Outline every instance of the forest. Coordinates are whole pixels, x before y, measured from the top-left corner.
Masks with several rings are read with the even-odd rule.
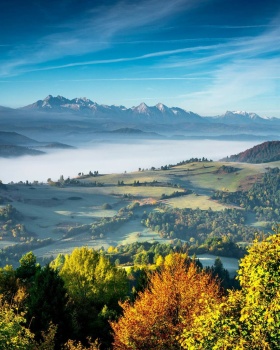
[[[279,260],[280,233],[276,232],[264,240],[255,241],[241,261],[235,285],[222,284],[229,278],[218,258],[212,268],[202,269],[201,264],[185,252],[184,247],[173,249],[167,245],[152,245],[122,247],[122,253],[156,253],[155,263],[135,261],[135,265],[128,269],[120,268],[107,257],[119,249],[111,247],[106,251],[97,251],[84,247],[75,249],[71,254],[59,255],[49,264],[41,267],[32,251],[22,256],[16,269],[8,265],[0,269],[0,292],[1,296],[0,311],[0,349],[123,349],[243,349],[279,349],[280,331],[279,287],[280,283]]]
[[[254,183],[252,187],[247,191],[226,192],[222,191],[217,191],[213,194],[212,198],[220,201],[224,203],[232,203],[237,205],[247,210],[252,211],[256,214],[257,219],[261,221],[277,222],[279,218],[280,190],[280,170],[278,167],[274,168],[269,168],[268,166],[267,171],[259,182]]]

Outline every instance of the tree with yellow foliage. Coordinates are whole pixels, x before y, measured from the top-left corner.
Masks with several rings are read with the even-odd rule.
[[[238,291],[231,291],[228,296],[224,298],[223,302],[215,304],[204,313],[198,316],[194,321],[192,328],[189,328],[187,320],[185,321],[186,326],[181,337],[181,345],[183,349],[193,350],[238,349],[271,350],[280,349],[280,233],[269,237],[264,242],[255,242],[253,246],[249,249],[249,254],[241,261],[238,276],[242,290]]]
[[[178,340],[184,327],[182,320],[188,320],[188,326],[190,328],[195,318],[203,312],[205,308],[219,300],[219,288],[216,282],[207,274],[198,270],[197,266],[188,258],[179,254],[171,254],[166,260],[161,270],[153,274],[146,289],[140,293],[133,305],[128,302],[122,304],[123,310],[123,316],[116,322],[111,323],[114,333],[114,339],[113,348],[123,350],[138,349],[136,350],[147,349],[161,350],[164,349],[179,349],[180,347]]]
[[[129,285],[125,269],[119,269],[110,263],[109,259],[101,253],[87,247],[75,248],[71,254],[66,255],[62,266],[59,273],[63,280],[68,294],[70,298],[70,306],[72,318],[73,334],[74,338],[78,340],[86,339],[86,337],[99,338],[108,342],[112,341],[109,335],[111,330],[107,319],[115,318],[119,309],[118,301],[126,298],[129,292],[128,289]]]
[[[30,331],[25,325],[26,320],[24,312],[19,312],[16,307],[14,309],[13,305],[3,302],[0,298],[0,349],[3,350],[23,350],[34,349],[34,344],[33,340],[34,336]]]

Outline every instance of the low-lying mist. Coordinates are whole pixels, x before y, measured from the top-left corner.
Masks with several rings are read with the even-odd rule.
[[[100,173],[118,173],[136,171],[140,168],[148,169],[152,167],[159,167],[163,165],[173,164],[194,157],[200,158],[204,157],[215,160],[243,151],[254,146],[258,142],[236,142],[205,140],[154,140],[134,142],[130,142],[126,140],[122,143],[94,143],[87,147],[77,149],[53,151],[43,156],[27,156],[18,158],[0,159],[0,179],[4,183],[24,181],[34,182],[35,181],[46,182],[49,177],[55,181],[62,175],[66,178],[76,176],[81,172],[86,174],[90,171],[97,171]]]

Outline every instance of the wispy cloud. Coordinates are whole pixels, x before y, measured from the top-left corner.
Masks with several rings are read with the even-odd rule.
[[[276,28],[256,37],[244,37],[237,40],[230,40],[225,43],[217,45],[208,45],[204,47],[206,54],[201,57],[174,57],[176,58],[171,57],[165,62],[159,63],[158,68],[178,68],[193,65],[197,66],[208,63],[218,63],[224,64],[225,60],[234,60],[240,57],[244,59],[251,59],[266,55],[274,55],[280,56],[279,45],[275,45],[275,43],[280,42],[280,26]],[[197,51],[202,50],[202,48],[198,47]],[[197,50],[193,49],[193,53]]]
[[[186,10],[206,0],[174,0],[163,5],[159,0],[146,0],[138,2],[127,1],[119,1],[113,6],[108,7],[104,5],[96,8],[89,9],[82,19],[68,23],[63,23],[62,28],[68,28],[64,31],[61,30],[54,34],[38,38],[37,40],[14,48],[9,53],[9,61],[2,59],[1,70],[1,75],[12,75],[31,70],[29,68],[35,65],[53,61],[59,59],[72,56],[78,56],[103,50],[110,47],[117,35],[135,30],[146,25],[158,23],[161,20],[178,12],[183,8]],[[73,63],[68,66],[82,65]],[[118,59],[110,62],[120,62]],[[110,63],[109,59],[104,63]],[[64,66],[58,66],[59,69]]]
[[[212,79],[208,77],[197,76],[197,77],[192,76],[194,77],[157,77],[143,78],[139,77],[131,78],[102,78],[82,79],[74,79],[58,80],[65,82],[69,81],[76,82],[81,82],[100,81],[166,81],[171,80],[169,81],[176,80],[203,80]]]
[[[42,67],[27,68],[28,71],[39,71],[50,70],[82,66],[109,64],[115,63],[135,61],[142,60],[146,60],[146,59],[173,55],[185,53],[203,51],[207,51],[207,50],[221,47],[225,46],[222,44],[218,44],[220,45],[202,46],[190,47],[186,48],[171,50],[160,51],[146,54],[138,56],[117,58],[86,61],[75,62],[66,64]]]
[[[260,24],[258,25],[201,25],[200,27],[210,28],[227,29],[240,29],[257,28],[269,28],[278,27],[278,25],[276,24]]]
[[[279,85],[279,75],[274,75],[277,70],[279,73],[279,58],[270,59],[270,64],[264,59],[251,60],[249,65],[246,60],[237,60],[231,64],[225,65],[213,72],[213,78],[210,84],[197,92],[181,95],[181,99],[187,99],[189,105],[194,106],[198,112],[202,112],[202,107],[204,111],[208,110],[209,114],[228,109],[250,109],[257,112],[261,104],[265,106],[265,99],[268,103],[275,94]]]

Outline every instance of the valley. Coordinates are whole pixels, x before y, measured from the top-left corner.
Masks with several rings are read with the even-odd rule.
[[[205,239],[212,237],[228,237],[229,240],[239,244],[241,236],[225,227],[223,233],[223,215],[229,215],[225,210],[240,212],[245,218],[235,224],[241,231],[246,228],[244,243],[248,245],[252,240],[255,232],[265,232],[272,227],[273,222],[259,222],[251,211],[232,202],[227,203],[212,199],[213,194],[219,191],[227,194],[242,190],[247,191],[267,173],[268,169],[279,167],[280,162],[260,164],[232,163],[194,159],[179,165],[159,167],[148,170],[140,169],[134,172],[115,174],[90,173],[66,179],[62,177],[57,181],[50,180],[46,183],[33,183],[25,182],[2,185],[0,191],[2,210],[7,205],[11,205],[20,215],[19,221],[26,231],[24,235],[5,235],[3,224],[1,230],[1,244],[3,265],[7,260],[14,264],[19,254],[32,250],[37,257],[48,261],[60,253],[70,253],[75,247],[86,246],[106,250],[110,247],[144,241],[176,244],[178,238],[189,245],[190,251],[200,254],[211,253],[211,248],[206,250]],[[185,227],[186,234],[170,233],[159,227],[143,223],[143,219],[154,213],[167,213],[175,209],[174,215],[182,210],[191,210],[186,215],[195,218],[201,212],[211,216],[214,212],[221,213],[211,221],[220,221],[221,233],[200,236],[202,222],[200,218],[192,228]],[[228,254],[221,250],[220,256]],[[211,232],[208,226],[204,230]],[[105,228],[96,230],[101,225]],[[213,254],[218,252],[212,249]]]

